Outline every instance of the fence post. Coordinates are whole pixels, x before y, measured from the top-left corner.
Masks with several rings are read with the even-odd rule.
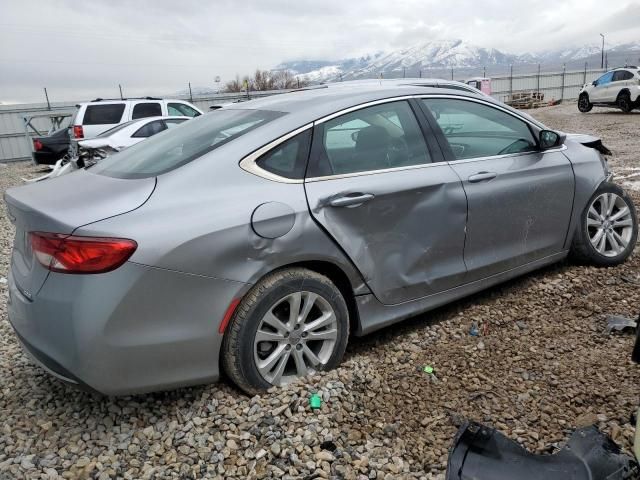
[[[486,78],[486,66],[483,66],[483,78]]]
[[[566,68],[566,64],[563,64],[562,79],[561,98],[560,100],[562,101],[564,97],[565,79]]]
[[[583,78],[583,84],[586,84],[586,80],[587,70],[588,62],[585,62]]]
[[[51,108],[50,104],[46,87],[44,87],[44,91],[46,99],[47,105],[47,109],[50,110],[51,110]]]
[[[541,67],[540,63],[538,63],[537,76],[537,92],[540,93],[540,71]]]
[[[419,73],[419,78],[422,78],[422,71],[420,68]]]
[[[451,71],[451,80],[455,79],[454,78],[454,70],[452,66]]]
[[[510,94],[510,101],[514,100],[513,99],[513,65],[510,65],[510,79],[509,86],[510,84],[509,90]]]
[[[403,67],[403,79],[406,78],[406,67]]]
[[[190,102],[193,102],[192,91],[191,87],[191,83],[189,82],[188,84],[189,88]]]
[[[123,96],[122,88],[120,84],[118,86],[119,88],[121,101],[122,100],[124,99]]]

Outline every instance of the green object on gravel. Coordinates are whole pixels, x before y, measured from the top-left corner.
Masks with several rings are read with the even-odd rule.
[[[309,400],[310,407],[313,409],[317,409],[321,407],[322,403],[322,398],[317,394],[312,394]]]
[[[435,370],[434,367],[433,367],[429,365],[425,365],[423,368],[423,371],[428,374],[434,374]]]

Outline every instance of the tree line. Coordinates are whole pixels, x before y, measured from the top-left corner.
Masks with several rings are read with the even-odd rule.
[[[253,91],[260,91],[284,89],[292,89],[305,87],[309,85],[308,81],[296,78],[292,72],[288,70],[272,71],[257,69],[252,76],[245,76],[241,79],[237,74],[235,79],[225,84],[225,91],[230,93],[234,92]]]

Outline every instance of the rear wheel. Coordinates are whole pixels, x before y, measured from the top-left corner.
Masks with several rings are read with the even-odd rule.
[[[623,189],[612,183],[605,182],[597,190],[591,198],[581,216],[579,225],[575,235],[572,247],[572,254],[578,260],[600,266],[613,266],[624,262],[631,254],[636,244],[638,229],[636,212],[633,202]]]
[[[618,106],[623,112],[628,113],[632,110],[633,107],[629,93],[630,92],[622,92],[618,95],[617,104]]]
[[[588,94],[584,93],[580,95],[578,102],[578,108],[580,112],[584,113],[588,112],[593,108],[593,104],[590,103],[589,99]]]
[[[292,268],[272,273],[255,285],[247,294],[238,307],[225,333],[222,349],[222,362],[225,372],[239,388],[250,394],[257,394],[273,386],[279,386],[321,370],[333,368],[340,363],[346,347],[349,330],[348,310],[343,297],[338,288],[325,276],[304,268]]]

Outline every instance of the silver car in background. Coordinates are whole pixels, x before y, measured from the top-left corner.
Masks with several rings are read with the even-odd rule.
[[[5,198],[16,232],[9,279],[9,318],[23,346],[44,368],[66,381],[107,394],[143,392],[216,381],[223,371],[243,391],[254,393],[339,364],[350,335],[362,335],[573,255],[578,260],[606,266],[620,264],[632,253],[638,235],[634,205],[622,189],[611,182],[598,138],[554,132],[531,118],[479,93],[458,89],[425,86],[416,81],[310,89],[229,106],[189,121],[69,176],[7,190]]]

